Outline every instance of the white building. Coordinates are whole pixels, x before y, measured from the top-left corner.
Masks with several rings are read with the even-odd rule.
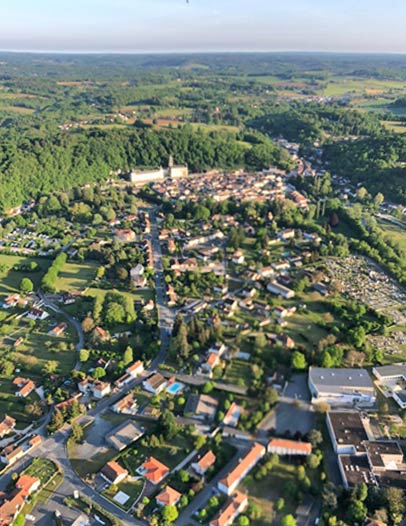
[[[326,402],[332,406],[364,406],[369,407],[374,405],[376,401],[375,390],[372,380],[368,373],[365,369],[338,369],[334,368],[330,369],[326,368],[310,367],[308,377],[308,384],[312,397],[312,403]]]

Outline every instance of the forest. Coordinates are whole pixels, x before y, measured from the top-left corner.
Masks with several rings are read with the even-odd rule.
[[[406,60],[400,56],[389,57],[323,54],[221,54],[120,56],[38,55],[0,53],[0,213],[50,190],[63,190],[89,182],[106,180],[113,172],[164,165],[171,153],[178,163],[187,163],[192,173],[214,168],[229,169],[244,167],[250,170],[261,169],[272,164],[288,170],[291,166],[287,153],[275,144],[275,139],[281,137],[297,142],[310,150],[316,143],[324,148],[324,159],[332,173],[349,177],[355,182],[369,183],[371,192],[382,191],[388,198],[395,197],[405,201],[403,128],[406,94],[402,82],[406,76]],[[397,134],[385,127],[386,121],[399,123]]]

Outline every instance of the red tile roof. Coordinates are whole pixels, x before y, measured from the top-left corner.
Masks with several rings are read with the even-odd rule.
[[[168,485],[162,492],[157,495],[156,500],[160,503],[165,506],[168,505],[175,505],[179,500],[181,496],[181,493],[180,493]]]

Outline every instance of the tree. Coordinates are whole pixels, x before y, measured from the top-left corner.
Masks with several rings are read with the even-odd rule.
[[[47,376],[55,373],[58,367],[58,362],[56,361],[50,360],[46,362],[43,368],[43,374]]]
[[[176,422],[175,418],[172,412],[168,410],[164,410],[159,418],[159,427],[164,437],[168,440],[170,440],[175,437],[178,431],[178,426]]]
[[[81,349],[79,352],[79,358],[80,362],[84,363],[88,361],[90,355],[90,351],[86,349]]]
[[[237,520],[237,526],[248,526],[250,525],[250,521],[248,517],[244,515],[240,515]]]
[[[281,526],[296,526],[296,520],[292,514],[287,514],[289,515],[285,515],[281,520]]]
[[[317,429],[313,429],[309,432],[308,436],[309,440],[313,447],[316,447],[322,443],[323,439],[322,433],[318,430]]]
[[[101,367],[96,367],[92,374],[94,379],[100,379],[106,376],[106,371]]]
[[[72,438],[75,443],[79,443],[82,441],[84,434],[83,428],[82,427],[79,423],[75,422],[73,422],[72,425]]]
[[[123,361],[124,365],[129,365],[133,360],[133,349],[129,346],[127,346],[124,352],[123,357]]]
[[[402,490],[394,487],[390,487],[385,490],[385,495],[387,502],[387,506],[390,518],[393,524],[395,525],[400,523],[402,519],[402,516],[405,510],[405,506],[404,501],[403,494]]]
[[[366,507],[363,502],[359,501],[351,501],[346,513],[346,518],[349,524],[359,523],[363,523],[366,517],[367,512]]]
[[[214,388],[214,383],[212,382],[206,382],[203,386],[202,390],[203,394],[208,394],[212,392]]]
[[[292,355],[291,363],[293,368],[296,370],[304,370],[307,366],[306,358],[305,358],[304,354],[298,351],[295,351]]]
[[[161,512],[161,517],[165,524],[169,525],[174,523],[177,519],[178,517],[178,512],[175,506],[171,505],[164,506]]]
[[[43,413],[43,409],[41,403],[38,401],[34,401],[32,402],[27,404],[24,409],[26,414],[32,418],[35,419],[39,418]]]
[[[320,464],[320,459],[317,455],[313,454],[311,454],[307,459],[307,465],[308,465],[310,469],[316,469]]]
[[[94,320],[89,316],[87,316],[82,322],[82,328],[85,333],[88,333],[92,331],[95,325]]]
[[[116,302],[109,302],[106,311],[105,317],[105,321],[107,325],[112,326],[123,323],[126,317],[124,307],[120,303]]]
[[[276,511],[282,511],[285,505],[285,502],[283,498],[279,498],[276,502],[275,507]]]
[[[19,289],[22,294],[30,294],[32,291],[33,293],[34,287],[33,283],[30,278],[25,277],[20,281]]]
[[[366,188],[361,186],[357,191],[357,195],[358,199],[363,200],[364,200],[367,195],[367,192]]]
[[[264,398],[266,402],[272,406],[273,405],[277,403],[278,399],[279,396],[277,391],[271,387],[267,387],[266,391],[265,389],[265,394]]]
[[[382,204],[384,200],[384,195],[381,193],[379,192],[375,195],[374,200],[374,206],[377,208],[379,208],[381,204]]]

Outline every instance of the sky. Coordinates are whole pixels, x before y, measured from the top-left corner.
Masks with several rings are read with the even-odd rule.
[[[211,51],[317,51],[406,53],[406,33],[403,28],[406,17],[406,0],[188,0],[137,0],[0,0],[0,49],[18,51],[109,52],[188,52]]]

